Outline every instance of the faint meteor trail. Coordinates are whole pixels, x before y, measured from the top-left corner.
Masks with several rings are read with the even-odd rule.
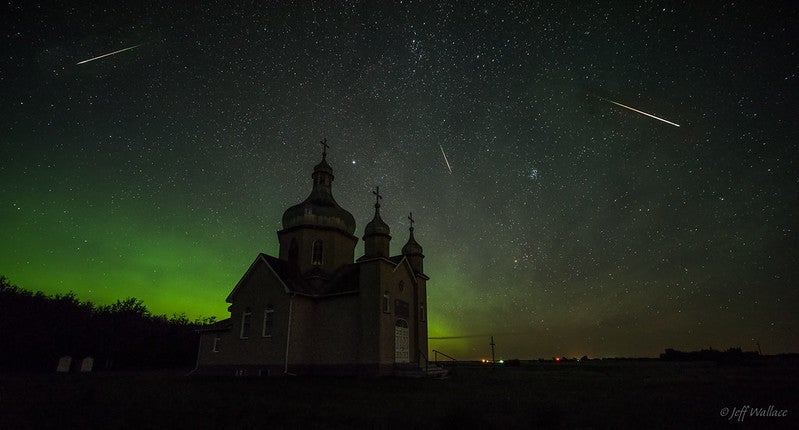
[[[452,174],[452,170],[442,146],[440,145],[439,144],[445,162],[450,174]]]
[[[99,59],[119,53],[136,48],[141,45],[139,44],[133,46],[122,49],[112,52],[108,53],[76,63],[78,65],[82,64]]]
[[[432,336],[427,339],[434,340],[445,340],[456,339],[479,338],[489,338],[492,334],[467,334],[463,335],[441,336]],[[493,336],[518,336],[534,334],[539,334],[536,332],[531,331],[529,332],[506,332],[494,333]]]
[[[597,97],[603,100],[609,102],[616,105],[650,117],[666,123],[680,128],[680,125],[675,123],[658,117],[653,115],[625,105],[602,97]]]

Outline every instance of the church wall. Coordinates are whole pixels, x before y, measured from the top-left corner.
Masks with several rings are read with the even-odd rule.
[[[313,299],[303,296],[296,296],[291,299],[291,330],[289,342],[288,369],[289,372],[296,372],[297,367],[303,367],[314,364],[316,335],[315,324],[315,303]]]
[[[357,294],[349,294],[321,299],[317,302],[316,313],[316,332],[315,363],[321,365],[353,365],[360,362],[360,346],[361,330],[359,310],[360,301]]]
[[[217,354],[213,352],[213,346],[214,338],[224,334],[219,332],[204,332],[200,334],[198,350],[198,366],[202,366],[212,364],[219,364]]]
[[[379,332],[378,320],[379,316],[379,288],[376,287],[376,281],[379,277],[379,265],[375,262],[365,262],[360,264],[359,292],[357,296],[358,301],[357,305],[358,309],[358,324],[360,327],[360,336],[358,340],[359,358],[359,362],[363,364],[369,363],[373,364],[379,362],[379,350],[378,346]]]
[[[416,293],[416,298],[417,304],[416,309],[417,313],[418,335],[418,349],[429,361],[430,357],[428,346],[427,305],[426,280],[422,278],[418,278],[418,283]],[[424,313],[423,315],[420,306],[424,306]],[[421,362],[419,363],[423,365],[425,363]]]
[[[385,367],[392,368],[395,363],[395,330],[397,319],[402,319],[407,322],[409,330],[409,347],[410,361],[414,362],[417,355],[415,346],[417,341],[416,329],[417,315],[415,308],[413,281],[407,268],[403,266],[398,267],[384,260],[374,260],[362,263],[361,274],[361,303],[362,325],[364,332],[362,349],[364,360],[372,363],[376,362]],[[384,297],[387,293],[389,298],[388,313],[384,307]],[[407,306],[397,309],[397,300],[404,302]],[[400,280],[404,286],[400,290]]]
[[[380,337],[379,341],[380,357],[380,362],[384,364],[395,365],[395,346],[396,306],[395,300],[398,299],[396,278],[395,273],[391,273],[394,267],[388,267],[382,272],[380,294],[378,305],[380,310]],[[383,302],[385,294],[388,294],[388,312],[385,311]]]
[[[386,343],[388,354],[392,362],[395,360],[395,347],[393,339],[397,319],[403,319],[407,322],[409,330],[409,359],[410,363],[415,363],[418,359],[415,346],[417,343],[417,333],[416,326],[418,321],[414,296],[414,284],[410,273],[404,263],[390,273],[390,277],[385,281],[385,285],[388,287],[391,294],[392,316],[388,329],[391,333],[391,341]],[[408,305],[405,309],[400,309],[397,305],[397,300],[401,300]],[[401,282],[402,288],[399,287]]]
[[[291,301],[291,338],[289,348],[289,372],[301,373],[330,371],[348,373],[359,366],[384,373],[391,371],[395,363],[395,325],[398,318],[406,319],[409,329],[409,363],[420,363],[419,350],[428,358],[427,325],[420,320],[419,306],[422,302],[427,307],[425,279],[419,278],[415,290],[410,272],[402,265],[397,267],[383,260],[375,260],[361,263],[360,293],[319,299],[296,295]],[[211,370],[217,365],[223,375],[244,368],[247,375],[254,375],[266,369],[273,375],[282,373],[285,359],[290,296],[264,263],[259,263],[233,299],[231,329],[226,331],[202,333],[200,343],[199,366]],[[272,338],[262,337],[263,315],[268,302],[275,311]],[[249,339],[240,339],[242,312],[248,305],[252,311]],[[389,293],[389,313],[383,312],[383,294]],[[219,352],[212,352],[215,336],[220,336]],[[397,299],[409,303],[406,310],[397,309]]]
[[[357,238],[346,235],[339,231],[331,228],[306,226],[302,228],[295,228],[278,232],[280,243],[280,258],[289,262],[289,250],[292,239],[296,239],[298,246],[298,258],[297,263],[302,273],[315,267],[320,267],[329,272],[333,272],[339,267],[353,262]],[[313,243],[317,240],[322,240],[324,245],[323,250],[323,264],[318,266],[312,264],[313,250]]]
[[[269,365],[282,367],[285,361],[285,347],[288,318],[288,297],[282,285],[264,262],[256,263],[254,270],[237,292],[230,307],[232,328],[226,332],[211,334],[203,339],[200,365]],[[264,317],[268,304],[273,311],[271,336],[264,336]],[[247,339],[241,339],[243,314],[248,307],[250,312]],[[207,353],[213,348],[213,339],[217,334],[220,338],[218,352]]]

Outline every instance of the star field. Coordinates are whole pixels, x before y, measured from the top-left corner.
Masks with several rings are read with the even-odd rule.
[[[74,291],[82,299],[102,303],[135,295],[154,312],[227,317],[225,298],[259,251],[275,255],[282,212],[310,193],[312,168],[320,159],[319,139],[328,138],[336,201],[355,215],[359,237],[373,213],[370,190],[379,185],[383,197],[381,214],[392,230],[392,254],[397,254],[407,238],[408,212],[414,212],[416,235],[426,254],[431,347],[466,360],[488,355],[488,336],[495,335],[498,358],[570,356],[655,356],[665,348],[689,349],[739,347],[771,353],[798,351],[797,228],[799,173],[797,166],[797,8],[794,4],[561,2],[537,6],[524,2],[253,2],[245,6],[100,3],[74,8],[13,3],[3,18],[0,135],[0,273],[22,287],[52,293]],[[679,129],[604,101],[614,100],[680,124]],[[138,44],[137,48],[79,65],[79,61]]]

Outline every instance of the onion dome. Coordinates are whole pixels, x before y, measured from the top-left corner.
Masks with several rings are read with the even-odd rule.
[[[351,213],[341,207],[335,200],[332,193],[333,170],[326,160],[326,151],[323,151],[323,158],[315,167],[312,175],[313,181],[313,188],[309,196],[302,202],[287,209],[283,214],[282,223],[284,229],[300,226],[331,227],[353,235],[356,227],[355,219]],[[324,140],[325,148],[327,147]]]
[[[388,225],[381,219],[379,212],[379,205],[375,205],[375,215],[373,219],[369,222],[365,228],[364,236],[383,235],[390,236],[390,229]]]
[[[321,161],[315,166],[314,167],[314,172],[323,172],[328,174],[333,177],[333,171],[331,166],[327,163],[326,158],[326,154],[323,153],[323,157]],[[332,182],[332,177],[331,180]]]
[[[423,250],[422,246],[418,243],[416,241],[413,234],[414,229],[413,225],[415,221],[413,221],[412,212],[408,218],[410,221],[410,226],[409,230],[410,234],[407,243],[403,246],[402,251],[402,255],[423,255]]]
[[[402,255],[423,255],[423,249],[420,244],[417,243],[413,235],[413,226],[410,229],[410,235],[407,243],[403,246],[402,251]]]
[[[364,238],[370,236],[379,235],[390,236],[390,227],[384,222],[380,216],[380,205],[379,201],[382,197],[379,193],[379,187],[372,193],[376,195],[375,212],[373,219],[366,225],[364,233]]]

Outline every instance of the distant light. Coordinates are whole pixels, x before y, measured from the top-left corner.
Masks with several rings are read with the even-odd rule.
[[[561,357],[556,357],[555,360],[556,362],[560,362],[561,361]]]
[[[352,160],[352,164],[356,164],[356,161],[354,160]]]
[[[500,364],[504,364],[504,359],[503,361],[502,359],[497,362]]]

